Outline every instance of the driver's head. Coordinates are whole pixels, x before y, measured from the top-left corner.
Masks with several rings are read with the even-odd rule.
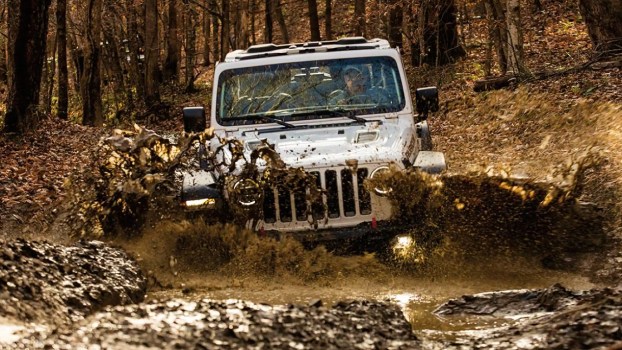
[[[346,87],[351,94],[358,94],[366,92],[366,86],[368,78],[365,70],[353,65],[349,65],[344,68],[344,72],[343,74]]]

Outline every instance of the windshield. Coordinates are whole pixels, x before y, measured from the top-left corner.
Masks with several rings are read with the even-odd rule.
[[[233,69],[222,72],[218,81],[217,100],[217,120],[222,126],[274,122],[274,120],[289,121],[327,118],[344,115],[343,110],[355,115],[395,112],[402,110],[405,105],[404,94],[396,61],[390,57],[367,57],[347,59],[299,62]]]

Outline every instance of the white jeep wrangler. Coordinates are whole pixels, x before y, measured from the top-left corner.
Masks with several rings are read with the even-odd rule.
[[[215,68],[210,118],[210,125],[218,137],[199,147],[207,154],[219,147],[218,139],[236,139],[244,144],[246,158],[259,144],[271,144],[288,167],[299,168],[314,176],[322,192],[324,207],[323,218],[311,226],[304,192],[280,187],[263,189],[260,197],[239,199],[241,206],[258,208],[259,217],[250,224],[251,228],[258,231],[293,235],[304,241],[317,241],[341,238],[374,238],[399,233],[400,227],[392,223],[391,206],[387,197],[390,187],[376,188],[368,192],[363,182],[389,170],[390,165],[402,169],[414,167],[430,173],[439,173],[446,167],[443,153],[433,152],[427,121],[428,112],[438,110],[438,93],[435,87],[417,89],[415,106],[413,106],[406,76],[398,49],[392,49],[386,40],[354,37],[330,41],[280,45],[268,44],[251,46],[246,50],[234,50]],[[218,202],[231,199],[220,180],[226,171],[208,166],[203,162],[200,170],[185,174],[181,198],[187,210],[228,210]],[[203,107],[184,108],[184,125],[187,132],[202,132],[207,124]],[[232,187],[253,187],[254,183],[241,180]]]

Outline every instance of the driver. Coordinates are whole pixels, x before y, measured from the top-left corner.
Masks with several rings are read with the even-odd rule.
[[[343,78],[345,86],[345,90],[334,90],[329,97],[329,104],[332,105],[355,104],[375,104],[376,102],[374,98],[368,93],[369,79],[368,69],[353,65],[348,65],[343,70]]]

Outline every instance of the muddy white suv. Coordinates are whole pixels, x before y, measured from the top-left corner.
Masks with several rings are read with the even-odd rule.
[[[438,109],[438,93],[435,87],[417,89],[414,106],[398,48],[391,48],[387,40],[355,37],[332,41],[279,45],[269,44],[252,46],[245,50],[232,51],[215,69],[209,127],[219,136],[200,146],[209,154],[221,146],[219,139],[236,139],[243,143],[246,158],[259,145],[270,144],[289,168],[300,168],[314,176],[323,194],[324,211],[322,220],[310,220],[304,191],[278,187],[262,189],[262,196],[238,198],[240,206],[257,209],[258,217],[248,225],[258,231],[292,234],[303,240],[317,240],[339,238],[369,238],[398,232],[399,228],[391,224],[391,205],[387,197],[390,187],[369,188],[364,185],[365,180],[389,171],[389,167],[404,169],[415,167],[430,173],[439,173],[446,168],[443,153],[433,151],[427,120],[428,112]],[[201,164],[201,169],[185,174],[181,199],[188,210],[228,210],[221,202],[232,200],[221,180],[225,170]],[[207,124],[203,107],[184,108],[184,124],[187,132],[204,130]],[[256,183],[239,178],[232,188],[254,187]]]

